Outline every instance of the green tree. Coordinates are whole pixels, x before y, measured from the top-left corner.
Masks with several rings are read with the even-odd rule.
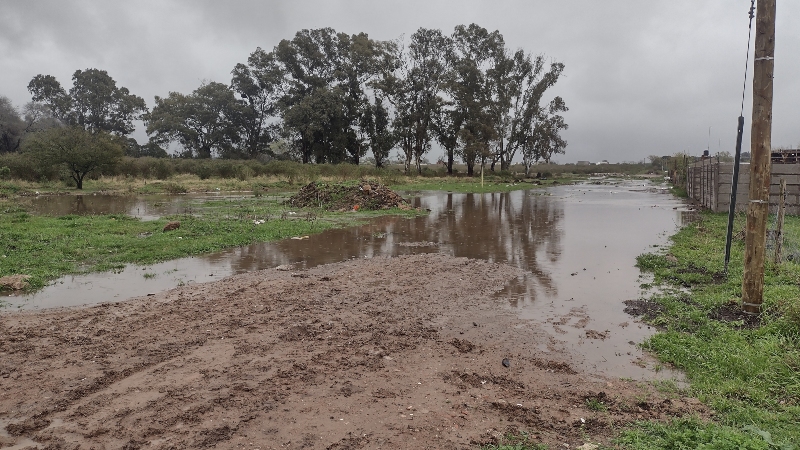
[[[468,176],[473,176],[475,164],[480,163],[482,172],[487,161],[492,155],[492,143],[498,137],[496,125],[499,120],[497,107],[492,104],[492,82],[490,69],[497,66],[505,56],[503,37],[496,31],[491,33],[476,24],[472,24],[468,26],[458,25],[453,33],[454,51],[450,56],[453,69],[449,74],[447,82],[447,92],[452,97],[455,108],[463,115],[463,123],[458,135],[459,147],[458,152],[467,167]]]
[[[120,139],[103,132],[90,132],[78,127],[65,127],[63,128],[53,128],[36,134],[24,142],[23,152],[33,158],[41,164],[47,166],[59,164],[67,168],[78,189],[83,189],[83,180],[89,173],[113,169],[122,157],[124,145]]]
[[[240,63],[233,68],[231,86],[233,90],[239,97],[242,104],[240,119],[240,137],[239,141],[242,153],[254,158],[263,154],[271,154],[270,146],[277,127],[273,123],[278,111],[278,101],[284,86],[284,75],[273,54],[258,48],[249,56],[247,65]]]
[[[554,154],[563,154],[567,143],[561,136],[561,132],[569,128],[560,113],[568,110],[561,97],[555,97],[546,108],[537,108],[533,117],[527,122],[531,128],[523,133],[520,139],[524,139],[522,147],[523,161],[527,177],[530,173],[531,166],[539,161],[549,162]]]
[[[393,63],[387,59],[389,70],[385,71],[383,79],[375,84],[384,94],[393,107],[395,113],[393,123],[396,136],[404,156],[404,169],[408,174],[413,160],[418,172],[421,172],[421,159],[430,149],[433,136],[433,121],[442,102],[441,94],[448,68],[448,55],[452,46],[451,40],[442,34],[441,30],[420,28],[411,37],[407,52],[398,46],[394,46],[396,53]]]
[[[557,82],[565,67],[562,63],[552,62],[546,71],[543,55],[533,58],[519,49],[508,61],[508,71],[492,71],[495,89],[495,127],[498,138],[495,148],[495,158],[500,161],[502,170],[507,170],[516,154],[530,140],[539,120],[548,118],[550,113],[564,112],[568,110],[561,97],[555,97],[553,105],[541,106],[544,93]],[[554,125],[553,121],[563,121],[563,117],[549,119],[551,127]],[[558,130],[567,129],[557,126]],[[563,153],[561,146],[558,152]]]
[[[376,96],[373,106],[367,105],[363,115],[361,127],[368,133],[369,145],[373,154],[375,164],[377,168],[383,167],[387,161],[391,150],[396,144],[397,139],[395,134],[391,128],[389,111],[385,107],[381,98]]]
[[[126,87],[117,87],[115,80],[105,71],[97,69],[76,70],[72,76],[73,85],[68,94],[53,76],[40,74],[34,77],[27,87],[35,102],[41,102],[48,106],[55,116],[66,124],[77,126],[93,132],[101,131],[123,136],[128,135],[134,131],[133,121],[140,119],[147,111],[146,104],[142,98],[131,94]]]
[[[272,53],[284,76],[283,92],[278,103],[287,138],[295,144],[304,163],[311,162],[312,155],[317,162],[351,162],[357,164],[368,149],[367,131],[360,128],[365,123],[362,117],[370,103],[365,90],[381,71],[389,56],[390,43],[375,41],[363,33],[352,35],[337,33],[331,28],[298,31],[292,40],[283,40],[275,48]]]
[[[124,155],[130,157],[136,158],[143,157],[166,158],[170,156],[167,151],[155,142],[151,141],[144,145],[140,145],[136,139],[128,137],[130,138],[121,138],[121,140],[124,144]]]
[[[0,96],[0,154],[4,153],[15,152],[19,149],[26,126],[19,113],[8,97]]]
[[[154,109],[143,118],[152,142],[159,145],[176,142],[184,148],[183,157],[210,158],[214,155],[224,158],[241,157],[235,146],[239,139],[238,126],[242,112],[241,104],[237,101],[231,88],[221,83],[211,82],[205,83],[188,95],[172,92],[165,98],[156,96]]]

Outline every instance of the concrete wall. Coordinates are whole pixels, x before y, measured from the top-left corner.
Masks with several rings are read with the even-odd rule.
[[[689,197],[701,203],[704,207],[716,212],[726,212],[729,208],[732,183],[733,163],[718,163],[712,159],[707,159],[696,162],[688,168],[687,191]],[[773,163],[771,169],[770,210],[773,214],[777,211],[780,189],[780,178],[785,179],[787,184],[786,214],[800,215],[800,164],[777,164]],[[749,193],[750,164],[742,163],[740,167],[736,204],[736,212],[746,212]]]

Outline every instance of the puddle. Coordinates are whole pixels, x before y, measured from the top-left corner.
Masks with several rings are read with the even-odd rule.
[[[214,199],[239,198],[243,195],[237,195],[210,193],[195,194],[168,195],[164,194],[140,196],[127,196],[96,194],[82,195],[43,196],[23,198],[20,203],[30,214],[39,215],[62,216],[71,214],[78,215],[125,214],[145,220],[156,220],[166,215],[183,214],[191,211],[193,202]]]
[[[41,444],[25,437],[11,437],[6,430],[6,426],[11,422],[1,419],[0,420],[0,448],[7,450],[19,450],[35,448],[36,449],[40,448]]]
[[[693,217],[684,204],[660,188],[641,182],[592,180],[590,184],[554,187],[549,189],[489,194],[458,194],[442,192],[425,192],[412,199],[414,206],[431,209],[430,215],[413,219],[382,217],[360,227],[327,231],[307,239],[258,244],[198,257],[186,258],[149,266],[130,266],[120,272],[65,277],[33,295],[5,297],[10,309],[33,309],[116,301],[169,289],[180,285],[217,280],[233,274],[285,265],[300,269],[355,258],[390,257],[404,254],[436,252],[511,264],[526,270],[526,276],[509,284],[497,297],[505,299],[525,317],[542,323],[559,345],[542,344],[541,349],[552,351],[564,346],[583,356],[582,369],[633,378],[653,378],[654,363],[634,345],[655,332],[623,312],[623,300],[639,298],[640,273],[634,266],[636,256],[664,243],[677,227]],[[655,375],[662,378],[675,378],[676,374],[665,369]]]

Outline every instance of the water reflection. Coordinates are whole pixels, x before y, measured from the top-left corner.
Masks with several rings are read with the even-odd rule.
[[[205,281],[233,274],[291,264],[301,269],[356,258],[388,257],[411,253],[440,252],[460,257],[478,258],[515,265],[529,271],[537,286],[551,293],[557,292],[549,266],[557,263],[562,251],[562,243],[564,210],[563,203],[536,191],[516,191],[511,193],[483,194],[430,193],[411,199],[414,206],[430,209],[429,215],[410,219],[395,217],[380,217],[360,227],[327,231],[306,239],[257,244],[203,256],[177,260],[142,268],[131,266],[119,273],[107,273],[65,277],[33,295],[9,298],[15,305],[25,308],[36,308],[94,303],[135,296],[170,288],[182,283]],[[143,268],[145,273],[158,275],[143,279]],[[173,204],[171,208],[179,208],[181,204]]]
[[[682,203],[662,191],[631,182],[554,187],[546,191],[517,191],[509,193],[482,194],[424,193],[412,199],[414,206],[430,209],[429,215],[417,218],[381,217],[359,227],[327,231],[307,239],[258,244],[199,257],[181,259],[146,267],[130,266],[121,272],[65,277],[33,295],[7,298],[15,308],[42,308],[120,300],[189,283],[211,281],[233,274],[286,265],[304,268],[356,258],[381,258],[413,253],[435,252],[514,265],[524,270],[527,275],[509,284],[498,296],[518,310],[522,316],[539,322],[556,337],[558,345],[544,344],[541,350],[554,351],[568,347],[585,359],[580,364],[583,368],[633,377],[653,376],[643,367],[646,356],[629,342],[641,342],[654,331],[624,315],[621,301],[639,297],[640,274],[634,265],[636,256],[661,243],[682,223],[693,220]],[[88,197],[80,201],[87,212],[92,208]],[[675,374],[665,371],[659,375],[669,378]],[[135,203],[124,208],[143,208]],[[181,208],[180,202],[169,207]]]
[[[20,201],[22,207],[32,214],[38,215],[63,216],[72,214],[80,215],[125,214],[145,220],[155,220],[163,216],[183,213],[191,209],[191,202],[199,200],[225,198],[218,194],[165,195],[165,194],[141,196],[127,196],[96,194],[82,195],[41,196],[36,197],[24,198]]]

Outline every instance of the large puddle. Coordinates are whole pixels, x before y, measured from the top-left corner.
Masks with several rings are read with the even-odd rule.
[[[360,227],[329,231],[301,240],[293,239],[244,247],[204,256],[176,260],[149,266],[130,266],[120,272],[65,277],[32,295],[3,298],[14,308],[31,309],[80,305],[120,300],[168,289],[184,284],[212,281],[237,273],[287,265],[303,268],[355,258],[387,257],[411,253],[436,252],[511,264],[524,269],[528,275],[510,284],[498,297],[505,298],[522,316],[542,323],[554,338],[539,349],[554,352],[566,346],[584,357],[580,367],[621,377],[654,378],[654,363],[634,345],[653,333],[647,326],[636,322],[624,313],[622,300],[639,298],[641,280],[634,257],[663,243],[690,216],[683,204],[661,189],[636,180],[552,187],[548,189],[489,194],[423,193],[413,199],[414,205],[432,210],[428,216],[416,218],[382,217]],[[165,202],[152,211],[153,200],[141,199],[121,208],[128,213],[146,218],[180,210],[182,202]],[[656,377],[673,378],[677,374],[663,369]]]
[[[167,215],[190,213],[194,202],[213,199],[238,198],[242,195],[235,195],[216,193],[204,193],[200,194],[172,195],[161,194],[140,196],[95,195],[40,196],[21,199],[21,206],[32,214],[56,216],[79,215],[124,214],[144,220],[154,220]]]

